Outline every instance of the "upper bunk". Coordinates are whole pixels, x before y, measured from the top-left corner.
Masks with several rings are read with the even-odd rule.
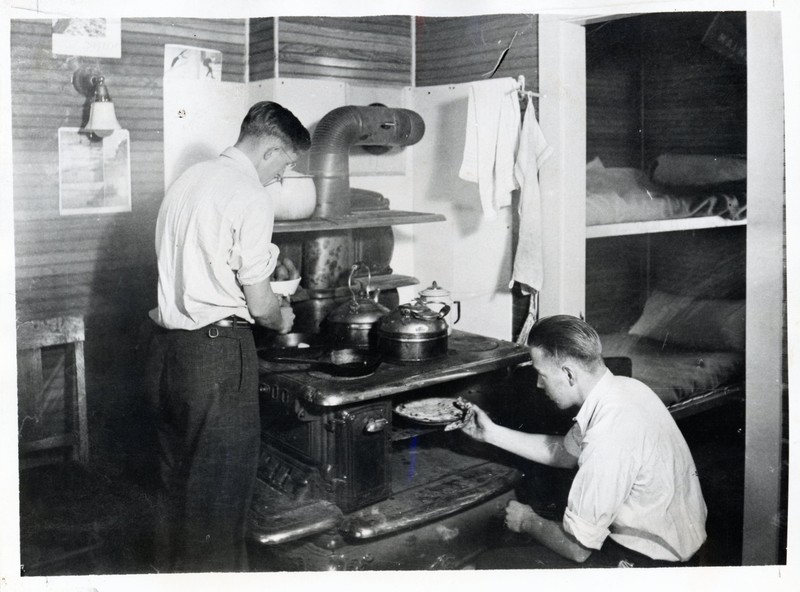
[[[664,154],[653,160],[646,171],[628,167],[605,167],[598,156],[587,164],[586,177],[587,197],[586,206],[586,237],[591,238],[745,225],[747,208],[746,189],[747,166],[745,157],[722,155]]]
[[[591,238],[744,225],[746,216],[747,83],[745,14],[737,12],[707,13],[651,13],[586,26],[586,153],[587,171],[586,238]]]

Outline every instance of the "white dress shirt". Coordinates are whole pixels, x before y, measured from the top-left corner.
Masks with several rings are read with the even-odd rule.
[[[707,512],[694,462],[686,441],[661,400],[646,385],[632,378],[618,377],[607,371],[585,400],[565,441],[566,450],[578,457],[578,470],[572,485],[563,522],[564,528],[587,548],[599,549],[607,536],[626,547],[655,559],[685,561],[691,558],[706,539],[705,523]]]
[[[260,182],[257,171],[246,155],[231,146],[215,159],[192,166],[178,178],[168,190],[160,209],[156,229],[156,250],[159,274],[158,287],[158,307],[150,312],[151,319],[165,328],[191,330],[200,328],[232,314],[252,322],[241,286],[257,284],[269,277],[277,265],[279,250],[271,241],[274,222],[274,209],[267,192]]]

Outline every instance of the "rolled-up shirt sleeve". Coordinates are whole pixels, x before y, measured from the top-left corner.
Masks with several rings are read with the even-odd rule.
[[[584,546],[593,549],[600,549],[610,531],[610,527],[631,490],[637,474],[639,464],[636,453],[626,446],[620,444],[620,440],[624,442],[626,427],[617,425],[617,432],[613,442],[593,429],[589,430],[580,444],[579,468],[570,490],[568,501],[563,520],[563,528],[571,534]],[[615,424],[609,421],[606,426]]]
[[[269,278],[277,266],[280,252],[279,248],[271,242],[274,220],[274,214],[271,204],[266,200],[262,199],[254,203],[253,207],[248,209],[238,226],[238,236],[234,236],[234,243],[232,261],[236,261],[238,265],[232,265],[236,273],[237,279],[241,285],[252,285],[257,284]]]

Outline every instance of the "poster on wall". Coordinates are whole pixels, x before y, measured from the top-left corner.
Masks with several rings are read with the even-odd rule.
[[[164,78],[171,78],[221,81],[222,59],[222,51],[174,44],[165,44]]]
[[[94,138],[80,132],[80,128],[59,128],[59,210],[61,215],[74,215],[127,212],[131,210],[130,151],[128,130],[116,130],[110,135],[104,138]]]
[[[62,19],[53,19],[52,30],[52,51],[54,55],[87,56],[96,57],[121,58],[121,18],[64,18]]]

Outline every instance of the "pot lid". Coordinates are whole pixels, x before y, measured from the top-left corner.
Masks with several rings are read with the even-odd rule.
[[[389,309],[382,305],[373,301],[369,298],[352,298],[332,311],[327,318],[328,323],[359,324],[366,324],[373,323],[377,321],[388,313]]]
[[[447,334],[447,323],[443,318],[449,310],[447,306],[443,311],[435,312],[420,302],[410,304],[403,304],[382,318],[380,323],[379,332],[389,335],[398,336],[414,336]]]
[[[450,297],[450,291],[446,289],[439,286],[436,281],[433,281],[432,285],[425,289],[420,292],[420,296],[429,298],[432,297]]]

